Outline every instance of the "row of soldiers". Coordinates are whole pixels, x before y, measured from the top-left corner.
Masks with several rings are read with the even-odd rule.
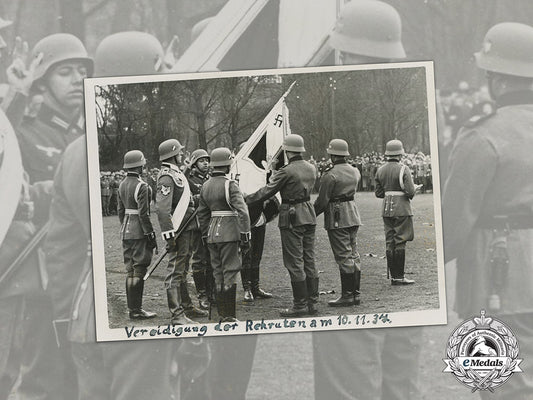
[[[360,191],[374,191],[376,187],[375,175],[379,167],[386,163],[386,157],[382,154],[375,152],[370,153],[366,153],[360,156],[352,157],[348,157],[348,163],[357,168],[361,176],[357,190]],[[413,180],[416,184],[420,184],[423,192],[427,190],[432,190],[433,185],[432,180],[431,157],[420,152],[415,153],[406,153],[401,160],[404,164],[410,167]],[[317,168],[318,174],[318,184],[322,173],[331,166],[331,160],[327,160],[323,157],[320,161],[310,160]]]
[[[332,307],[360,305],[361,263],[356,246],[356,237],[361,221],[354,197],[361,175],[346,159],[350,156],[347,141],[333,139],[327,149],[332,165],[322,173],[318,198],[312,204],[310,195],[315,184],[316,168],[301,157],[305,150],[303,138],[295,134],[286,136],[282,146],[289,163],[274,173],[266,187],[244,197],[237,182],[227,177],[234,158],[228,148],[215,148],[210,155],[202,148],[193,152],[190,170],[184,175],[180,169],[183,147],[176,139],[169,139],[159,145],[159,154],[162,165],[157,178],[156,200],[158,220],[169,256],[165,284],[172,325],[194,323],[190,318],[207,316],[208,303],[216,302],[220,319],[225,322],[236,321],[236,280],[241,271],[246,301],[273,296],[259,288],[259,266],[264,244],[264,226],[268,218],[265,203],[279,192],[282,200],[279,210],[279,225],[284,265],[290,274],[294,305],[280,312],[281,317],[296,317],[316,314],[319,295],[319,279],[315,261],[315,231],[317,215],[324,213],[325,225],[335,259],[339,267],[342,287],[340,297],[328,303]],[[150,217],[151,187],[140,178],[147,161],[141,151],[133,150],[125,153],[123,166],[128,174],[119,187],[119,215],[127,275],[126,292],[130,319],[150,319],[156,314],[142,309],[143,279],[151,262],[153,249],[158,245]],[[401,141],[394,140],[387,143],[386,162],[376,173],[376,196],[384,199],[382,211],[385,226],[387,249],[387,265],[392,285],[408,285],[415,282],[405,278],[405,244],[414,237],[410,200],[414,197],[416,189],[409,168],[398,162],[404,153]],[[190,262],[201,308],[193,306],[185,279]],[[252,229],[259,226],[263,227],[262,231]]]

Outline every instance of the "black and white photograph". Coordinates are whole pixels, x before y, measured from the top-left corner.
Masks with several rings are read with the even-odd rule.
[[[0,395],[0,399],[108,400],[230,399],[369,399],[373,400],[530,399],[533,392],[532,265],[532,141],[533,1],[527,0],[0,0]],[[431,60],[434,66],[440,190],[446,286],[446,325],[314,331],[159,340],[96,342],[93,259],[105,251],[91,242],[84,78],[115,77],[112,84],[127,76],[198,72],[271,70],[270,75],[281,74],[274,69],[419,61]],[[512,367],[480,374],[479,370],[443,372],[462,351],[463,326],[480,324],[508,329],[500,338],[510,342],[508,353],[522,371],[508,375]],[[379,263],[384,288],[392,289],[382,260],[364,254],[386,255],[383,217],[376,215],[379,232],[373,241],[382,253],[366,251],[374,207],[364,207],[363,195],[379,206],[381,201],[370,192],[358,190],[354,198],[362,221],[356,237],[362,272],[359,309],[368,305],[369,263]],[[319,306],[321,319],[343,312],[326,304],[342,295],[340,275],[321,216],[317,217],[315,244],[321,234],[327,256],[314,254],[330,264],[318,266],[321,292]],[[293,306],[289,272],[285,280],[271,283],[273,267],[265,261],[271,248],[282,254],[278,219],[267,223],[259,287],[280,302],[273,315]],[[164,282],[167,255],[144,288],[142,309],[170,322]],[[304,160],[328,158],[329,139],[316,148],[299,128],[296,84],[286,98],[292,132],[304,138]],[[425,283],[409,262],[421,233],[417,225],[418,203],[424,194],[419,191],[411,202],[414,220],[414,240],[407,243],[405,273],[418,286]],[[125,292],[126,271],[118,238],[116,288],[111,290],[122,304],[118,314],[130,323]],[[258,120],[229,148],[236,157],[242,142],[254,132],[293,82],[286,82],[269,100]],[[181,164],[197,147],[185,139],[194,135],[180,124],[176,138],[184,147]],[[144,153],[148,168],[159,168],[158,143]],[[243,322],[244,290],[238,280],[235,318]],[[121,171],[127,147],[109,163],[101,171]],[[199,306],[191,271],[187,273],[188,289],[194,304]],[[339,135],[348,142],[350,156],[360,156],[358,144]],[[334,85],[335,110],[340,110],[340,86]],[[400,137],[406,154],[413,154],[412,143]],[[205,325],[220,321],[214,304],[211,319]],[[253,298],[256,308],[272,300]],[[324,275],[338,280],[323,287]],[[210,142],[206,150],[210,154],[219,143]],[[276,270],[285,271],[281,254]],[[151,225],[160,234],[155,213]],[[151,263],[163,253],[160,246]],[[343,123],[340,114],[334,124]]]
[[[442,324],[446,322],[436,138],[435,98],[432,62],[348,67],[329,67],[252,72],[176,75],[154,78],[86,79],[87,131],[93,250],[97,332],[99,340],[139,339],[234,334],[248,334]]]

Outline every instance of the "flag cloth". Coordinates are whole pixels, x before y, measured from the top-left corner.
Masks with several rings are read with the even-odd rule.
[[[265,185],[268,177],[272,169],[276,169],[285,163],[281,149],[281,147],[285,136],[291,133],[289,119],[289,111],[287,106],[285,100],[295,83],[293,83],[283,96],[282,96],[250,137],[239,150],[231,167],[230,173],[233,178],[238,180],[241,190],[245,193],[249,194],[254,192]]]

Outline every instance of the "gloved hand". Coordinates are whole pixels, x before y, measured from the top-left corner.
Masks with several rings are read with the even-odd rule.
[[[148,241],[149,245],[152,249],[157,248],[157,242],[155,233],[153,231],[145,235]]]

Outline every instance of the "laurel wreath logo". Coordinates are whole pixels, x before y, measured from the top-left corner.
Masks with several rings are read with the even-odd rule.
[[[513,372],[518,363],[517,359],[519,349],[517,340],[506,327],[499,325],[496,330],[508,346],[509,358],[499,371],[495,368],[484,377],[480,376],[475,370],[470,369],[466,370],[461,364],[458,357],[459,351],[459,346],[464,336],[470,332],[467,326],[463,326],[459,329],[449,338],[447,352],[447,356],[449,360],[449,366],[457,379],[467,386],[472,388],[472,392],[479,390],[488,390],[493,392],[496,387],[504,383]]]

